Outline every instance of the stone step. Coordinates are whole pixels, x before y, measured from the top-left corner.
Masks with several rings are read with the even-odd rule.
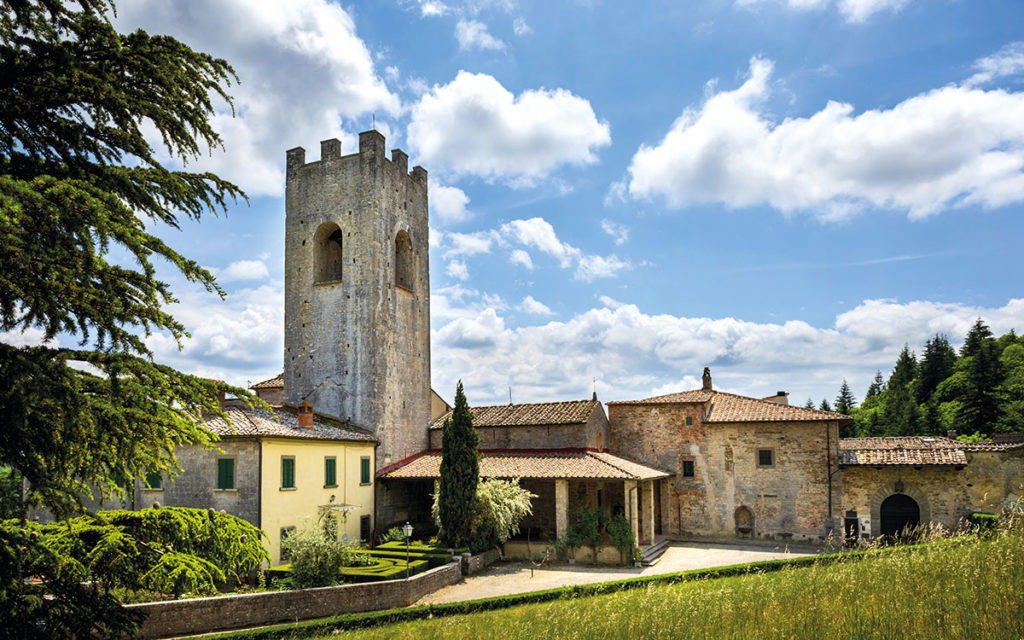
[[[669,546],[670,542],[669,538],[663,538],[659,540],[643,549],[641,559],[642,566],[652,566],[658,562]]]

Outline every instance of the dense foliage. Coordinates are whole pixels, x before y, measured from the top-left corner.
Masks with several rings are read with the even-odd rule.
[[[212,593],[219,585],[240,583],[269,559],[262,543],[263,533],[253,525],[232,515],[212,510],[165,507],[131,511],[104,511],[49,524],[7,522],[9,529],[24,528],[45,548],[78,567],[85,579],[97,582],[105,590],[143,590],[161,592],[178,596],[184,593]]]
[[[300,589],[333,585],[341,581],[340,568],[350,566],[364,566],[368,564],[366,557],[355,553],[351,545],[338,539],[333,535],[320,523],[307,521],[302,528],[283,539],[281,543],[282,555],[289,557],[291,576],[294,586]]]
[[[1002,432],[1024,432],[1024,338],[1012,331],[997,338],[980,317],[968,333],[958,354],[945,335],[936,335],[925,343],[919,360],[908,344],[903,348],[887,381],[879,371],[866,392],[864,401],[858,407],[845,381],[836,400],[837,409],[843,404],[855,421],[843,430],[843,437],[903,436],[914,435],[946,435],[951,429],[968,437],[977,434],[975,438]]]
[[[496,479],[485,479],[478,482],[474,503],[475,507],[467,546],[471,552],[476,553],[502,546],[512,535],[518,533],[520,520],[533,513],[531,500],[537,496],[520,486],[519,479],[504,480]],[[435,520],[439,520],[440,512],[440,494],[433,494],[432,514]]]
[[[22,497],[23,481],[17,470],[10,467],[0,467],[0,520],[16,518],[22,518],[25,512]]]
[[[174,446],[210,443],[214,436],[196,425],[192,416],[217,410],[216,393],[226,391],[252,400],[245,390],[184,374],[152,362],[145,338],[151,331],[164,331],[180,344],[189,334],[164,308],[176,300],[167,283],[157,278],[156,259],[212,292],[223,294],[209,272],[162,241],[154,232],[221,210],[242,191],[212,174],[175,170],[160,163],[158,154],[185,162],[222,143],[211,125],[215,99],[231,102],[225,89],[235,77],[230,65],[166,36],[116,32],[109,20],[111,0],[0,0],[0,249],[0,332],[37,330],[47,339],[79,341],[78,348],[0,346],[0,466],[12,467],[27,482],[26,503],[45,505],[60,519],[82,512],[81,496],[118,493],[123,482],[155,471],[175,475]],[[0,610],[7,612],[5,629],[38,630],[43,636],[115,637],[134,633],[128,616],[113,613],[100,592],[92,606],[78,606],[85,593],[66,589],[85,569],[80,562],[55,555],[35,538],[6,527],[0,557],[19,558],[0,572]],[[36,606],[23,606],[24,578],[38,576],[53,599],[35,593]],[[180,556],[174,568],[164,566],[163,578],[201,573],[204,568]],[[143,131],[158,134],[163,146],[154,149]],[[105,540],[113,549],[128,542],[113,535]],[[175,563],[172,556],[162,555],[161,563]]]
[[[454,548],[468,546],[472,538],[474,520],[477,510],[477,487],[479,480],[479,470],[477,449],[479,438],[473,425],[471,412],[460,380],[457,386],[452,415],[443,425],[442,440],[442,455],[437,502],[438,506],[437,521],[440,528],[439,537],[442,543]]]

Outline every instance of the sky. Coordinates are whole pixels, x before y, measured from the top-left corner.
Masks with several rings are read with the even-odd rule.
[[[959,345],[975,318],[982,317],[996,334],[1024,329],[1021,245],[1024,231],[1024,5],[1018,0],[562,0],[369,0],[344,5],[323,0],[119,0],[116,27],[171,35],[232,63],[240,80],[230,88],[235,110],[218,103],[215,124],[225,143],[187,166],[215,172],[243,187],[249,197],[222,215],[157,233],[217,274],[227,300],[205,293],[162,266],[180,301],[169,309],[193,334],[181,349],[165,334],[146,339],[156,358],[182,370],[245,385],[280,373],[283,355],[284,150],[301,145],[315,161],[320,139],[341,138],[344,154],[357,151],[357,133],[375,127],[429,172],[432,383],[450,402],[459,378],[475,404],[581,399],[596,391],[603,401],[633,399],[699,387],[702,367],[710,366],[717,389],[759,397],[787,390],[793,403],[834,398],[844,378],[860,399],[877,370],[887,376],[904,343],[917,351],[937,332]],[[2,339],[27,344],[38,337],[30,331]]]

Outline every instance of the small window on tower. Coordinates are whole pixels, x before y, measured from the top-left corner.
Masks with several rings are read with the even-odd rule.
[[[342,277],[342,262],[343,258],[342,245],[343,234],[337,224],[331,223],[324,223],[317,229],[314,239],[314,283],[323,283],[340,281]]]
[[[682,461],[682,476],[686,478],[692,478],[695,476],[694,463],[693,461]]]
[[[758,457],[758,467],[774,467],[774,453],[773,449],[759,449],[757,453]]]
[[[413,290],[413,259],[411,241],[407,232],[403,230],[398,232],[395,242],[395,284],[408,290]]]

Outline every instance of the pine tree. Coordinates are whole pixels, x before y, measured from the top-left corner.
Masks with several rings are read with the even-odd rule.
[[[990,330],[980,317],[968,333],[956,368],[960,378],[955,399],[960,402],[960,409],[957,416],[958,422],[964,433],[991,433],[999,425],[1002,412],[999,396],[999,388],[1003,381],[1003,370],[998,355],[998,346]]]
[[[815,404],[812,398],[808,398],[804,405],[804,408],[814,409],[815,408]]]
[[[457,386],[452,415],[444,424],[442,434],[442,456],[438,494],[438,514],[440,522],[440,538],[443,543],[452,548],[466,547],[470,542],[474,517],[476,513],[476,500],[479,475],[477,446],[480,440],[472,422],[472,415],[460,380]]]
[[[917,370],[917,361],[909,346],[905,344],[898,357],[896,363],[882,396],[884,409],[882,417],[886,427],[886,435],[904,436],[916,434],[919,420],[918,416],[919,412],[913,388]]]
[[[920,362],[916,392],[916,399],[918,403],[924,403],[929,400],[941,382],[953,374],[957,356],[955,350],[951,347],[947,338],[939,333],[926,342],[923,355]]]
[[[823,398],[818,408],[819,410],[826,411],[833,411],[827,399]]]
[[[164,331],[180,344],[189,334],[165,307],[176,300],[165,279],[157,279],[154,257],[172,266],[185,278],[223,296],[211,273],[151,233],[155,227],[178,228],[182,217],[197,220],[245,194],[214,174],[171,170],[157,158],[165,152],[183,163],[222,143],[211,122],[214,95],[231,103],[225,89],[235,77],[230,65],[166,36],[117,32],[110,22],[111,0],[25,0],[0,3],[0,250],[0,332],[41,329],[47,339],[66,333],[78,340],[80,349],[0,346],[0,465],[14,468],[28,483],[27,502],[46,506],[61,518],[83,510],[80,497],[98,486],[103,494],[120,491],[114,478],[140,477],[148,471],[176,472],[175,446],[212,443],[212,434],[198,427],[192,416],[217,411],[216,392],[225,391],[253,400],[245,390],[183,374],[154,362],[143,338],[151,332]],[[42,606],[20,607],[17,594],[39,588],[23,582],[28,575],[43,575],[44,585],[78,581],[52,552],[20,537],[19,530],[0,527],[0,558],[21,558],[0,574],[0,610],[12,612],[14,628],[44,629],[54,637],[136,637],[130,618],[112,614],[118,603],[106,592],[78,588],[24,596]],[[147,140],[143,129],[153,129],[164,145],[158,153]],[[70,365],[76,361],[92,364],[90,372]]]
[[[870,398],[878,396],[885,390],[885,386],[882,374],[880,370],[878,370],[873,380],[866,393],[865,398]]]
[[[982,318],[978,317],[975,323],[969,331],[960,352],[960,357],[970,357],[976,355],[986,341],[992,339],[993,335],[990,329],[984,322]]]
[[[856,405],[856,400],[845,378],[844,378],[839,392],[835,401],[835,411],[847,415],[851,415],[852,410]]]

